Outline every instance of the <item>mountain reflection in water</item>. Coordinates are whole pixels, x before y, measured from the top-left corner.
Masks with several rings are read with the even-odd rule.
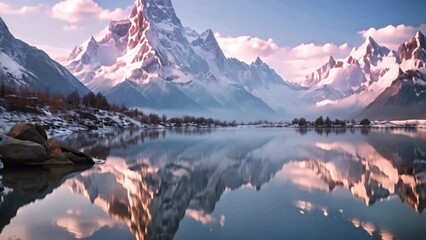
[[[52,194],[52,198],[61,198],[54,193],[59,191],[64,195],[78,195],[78,201],[89,203],[88,208],[78,205],[52,217],[56,227],[69,234],[67,238],[99,238],[101,230],[117,228],[131,233],[136,239],[173,239],[183,218],[188,218],[206,225],[213,224],[223,227],[226,223],[226,215],[213,213],[223,193],[248,187],[259,191],[272,180],[288,182],[303,189],[331,192],[337,189],[345,189],[369,206],[381,201],[399,197],[406,205],[411,207],[413,216],[421,213],[425,207],[426,189],[426,135],[424,130],[411,131],[405,130],[297,129],[189,129],[184,130],[142,131],[125,131],[120,133],[94,134],[76,134],[63,139],[69,144],[80,148],[98,158],[106,159],[105,164],[99,164],[88,170],[78,173],[74,170],[21,173],[6,171],[1,172],[3,184],[9,189],[1,198],[0,209],[0,227],[3,231],[0,237],[16,236],[26,239],[15,230],[28,228],[32,223],[28,220],[16,221],[16,227],[12,218],[19,218],[19,208],[31,208],[36,200],[43,202],[47,195]],[[368,238],[401,238],[408,235],[383,227],[379,228],[380,223],[347,216],[345,221],[350,222],[355,230],[362,229]],[[316,204],[314,199],[293,201],[294,207],[304,214],[319,210],[325,217],[330,214],[327,207]],[[89,215],[89,209],[98,211]],[[18,176],[26,176],[25,180]]]

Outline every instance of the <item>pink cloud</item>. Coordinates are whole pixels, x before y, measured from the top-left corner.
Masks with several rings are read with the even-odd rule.
[[[374,39],[380,44],[385,46],[393,50],[397,50],[400,45],[401,44],[409,39],[414,36],[416,32],[420,30],[424,33],[426,32],[426,24],[422,24],[417,27],[409,26],[402,24],[397,26],[389,25],[385,27],[377,29],[375,28],[371,28],[358,32],[364,39],[370,36]]]
[[[249,62],[258,57],[267,57],[275,53],[279,48],[273,39],[264,40],[256,37],[244,36],[233,37],[229,36],[223,36],[219,33],[215,33],[215,36],[218,42],[225,54],[230,57],[236,57],[244,61]]]
[[[350,50],[348,44],[343,44],[339,46],[336,45],[331,43],[327,43],[323,45],[316,45],[312,43],[308,44],[302,44],[292,49],[292,52],[296,58],[309,59],[311,58],[324,57],[334,56],[339,54],[343,51],[345,52]]]
[[[64,0],[52,6],[52,17],[60,20],[72,23],[82,22],[83,21],[96,19],[99,20],[116,20],[123,19],[127,16],[130,11],[130,7],[124,9],[118,8],[112,11],[108,9],[104,9],[92,0]]]
[[[228,57],[235,57],[247,63],[253,62],[258,56],[285,79],[294,82],[300,82],[304,80],[306,76],[327,62],[330,56],[338,58],[346,57],[350,52],[350,48],[348,44],[336,45],[332,43],[327,43],[323,45],[317,45],[312,43],[306,44],[301,44],[293,48],[279,46],[273,39],[263,39],[255,37],[245,36],[234,37],[230,36],[223,36],[219,33],[215,33],[218,42],[224,53]]]
[[[63,28],[63,30],[68,31],[76,31],[81,29],[82,28],[76,25],[65,25],[61,28]]]
[[[40,13],[43,9],[44,6],[41,4],[33,6],[24,6],[19,8],[15,8],[5,3],[0,2],[0,13],[6,15],[23,16],[23,15]]]

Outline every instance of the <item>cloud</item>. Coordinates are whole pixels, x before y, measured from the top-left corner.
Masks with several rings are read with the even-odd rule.
[[[224,53],[228,57],[235,57],[247,63],[254,61],[258,56],[280,74],[284,79],[295,82],[300,82],[306,79],[304,77],[314,71],[321,66],[326,63],[330,56],[337,58],[342,58],[347,56],[350,52],[350,47],[347,43],[340,45],[329,43],[322,45],[310,43],[308,44],[301,44],[292,48],[279,46],[273,39],[262,39],[257,37],[243,36],[234,37],[230,36],[223,36],[219,33],[215,33],[218,42]]]
[[[24,6],[19,8],[15,8],[5,3],[1,3],[0,1],[0,13],[5,15],[20,16],[31,14],[40,13],[43,9],[44,6],[41,4],[33,6]]]
[[[232,56],[236,55],[239,56],[238,58],[248,61],[252,60],[259,56],[262,57],[266,57],[272,54],[279,49],[278,45],[274,41],[273,39],[264,40],[256,37],[245,36],[231,37],[224,37],[219,33],[215,33],[215,36],[219,43],[221,47],[227,55]]]
[[[296,59],[308,59],[322,57],[326,57],[331,56],[337,54],[342,51],[348,51],[349,49],[349,45],[347,44],[343,44],[339,46],[336,45],[331,43],[327,43],[323,45],[318,45],[311,43],[309,44],[302,44],[292,49],[292,52]]]
[[[385,27],[377,29],[375,28],[371,28],[357,32],[364,38],[366,38],[370,36],[374,39],[380,44],[385,46],[393,50],[397,50],[400,44],[401,44],[409,39],[414,36],[416,32],[420,30],[424,33],[426,32],[426,24],[422,24],[416,27],[402,24],[397,26],[389,25]]]
[[[52,17],[66,22],[75,23],[81,22],[89,20],[116,20],[123,19],[127,16],[130,11],[131,7],[128,7],[124,9],[118,8],[114,10],[105,9],[100,6],[92,0],[65,0],[53,5],[51,13]]]
[[[62,30],[69,31],[76,31],[81,29],[83,28],[76,25],[65,25],[61,27],[64,29]]]

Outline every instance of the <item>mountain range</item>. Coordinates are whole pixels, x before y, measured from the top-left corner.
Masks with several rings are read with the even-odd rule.
[[[426,50],[426,38],[421,32],[417,32],[410,40],[402,44],[397,51],[392,51],[376,42],[369,36],[362,45],[353,49],[347,58],[336,61],[331,57],[329,61],[315,72],[307,76],[302,85],[311,88],[305,99],[318,107],[338,115],[349,116],[365,116],[377,119],[394,119],[423,118],[425,114],[422,89],[425,77]]]
[[[322,115],[346,118],[370,117],[376,119],[396,119],[421,118],[426,115],[423,99],[425,82],[426,46],[425,37],[420,31],[411,39],[399,47],[398,51],[393,51],[379,44],[372,37],[367,37],[365,42],[352,50],[348,57],[341,59],[330,58],[325,64],[309,75],[300,85],[284,79],[259,58],[248,64],[234,58],[226,57],[219,45],[213,31],[209,29],[201,33],[184,26],[176,15],[170,0],[137,0],[128,18],[118,21],[113,21],[102,31],[95,34],[82,44],[74,48],[69,55],[56,59],[60,64],[53,61],[43,52],[16,39],[11,35],[2,20],[0,26],[0,50],[0,75],[9,84],[22,85],[35,89],[45,89],[47,85],[53,90],[66,94],[72,89],[76,89],[82,94],[90,91],[103,93],[112,102],[173,115],[191,113],[246,120],[251,119],[290,118],[304,116],[310,118]],[[44,61],[31,61],[36,55]]]

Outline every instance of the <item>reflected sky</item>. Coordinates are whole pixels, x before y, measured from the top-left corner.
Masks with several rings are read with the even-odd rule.
[[[267,129],[247,128],[243,129],[197,129],[146,131],[126,131],[118,133],[92,134],[74,134],[62,140],[106,161],[89,169],[44,169],[32,172],[3,170],[0,174],[7,191],[0,196],[0,239],[101,239],[280,239],[284,237],[291,239],[416,239],[426,236],[424,208],[426,195],[426,130],[395,129],[391,130],[321,129]]]

